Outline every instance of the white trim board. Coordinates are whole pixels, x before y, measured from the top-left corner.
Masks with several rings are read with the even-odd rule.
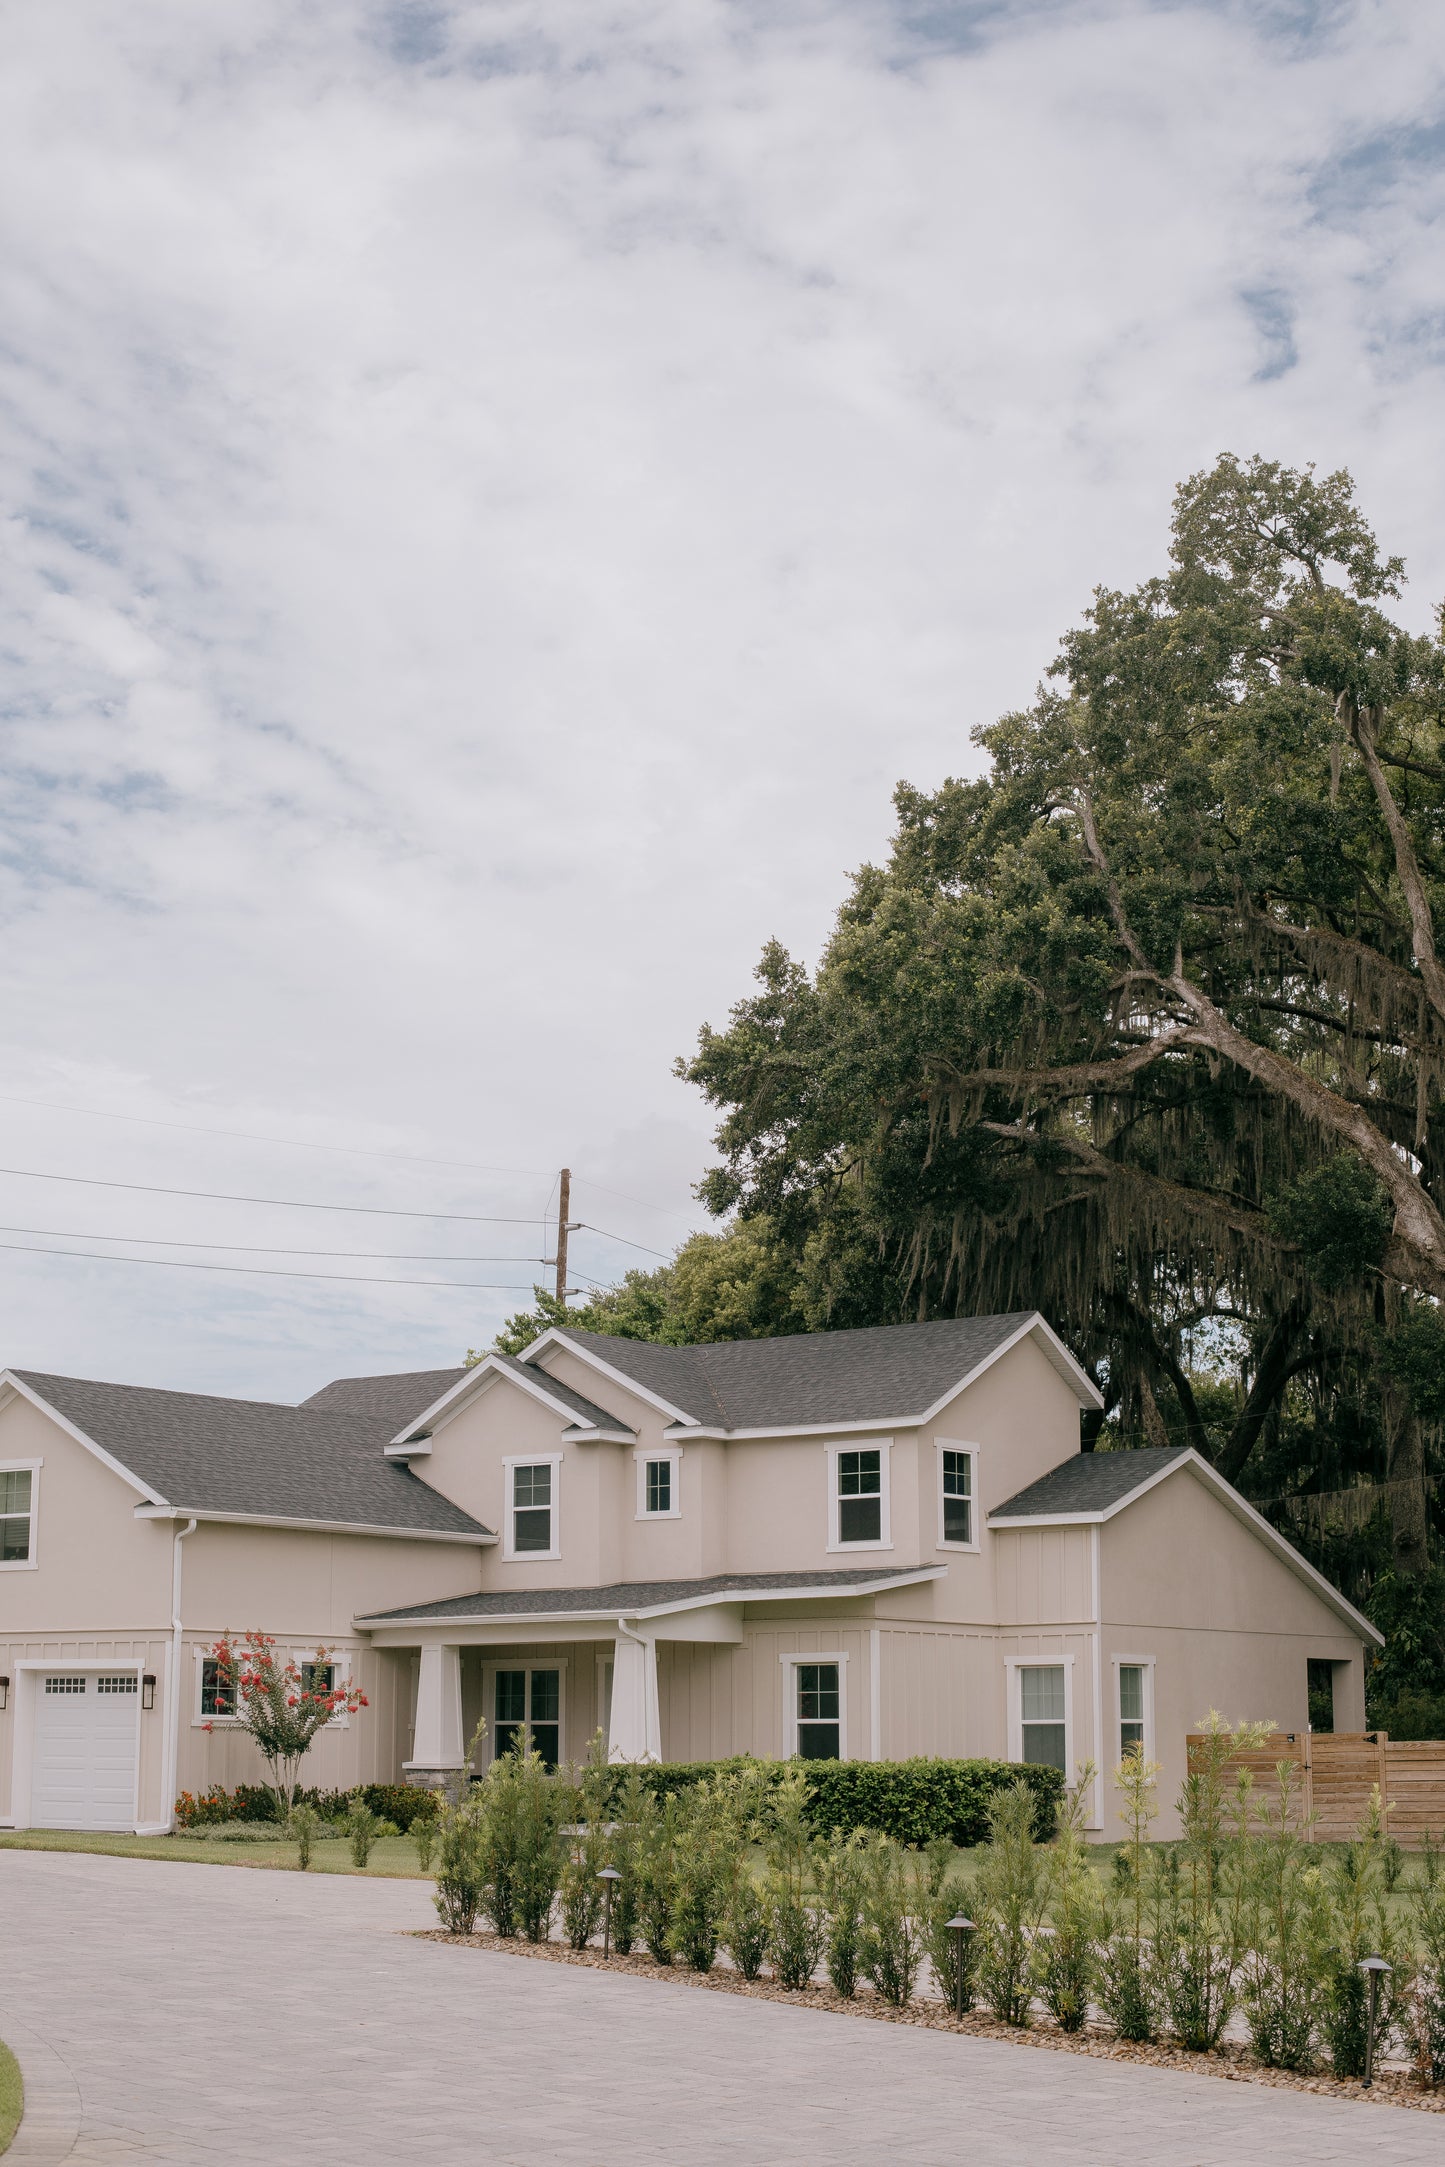
[[[470,1546],[480,1548],[494,1546],[499,1538],[490,1531],[467,1532],[410,1528],[265,1514],[212,1510],[202,1507],[177,1507],[169,1505],[142,1505],[135,1508],[135,1518],[156,1521],[193,1519],[206,1523],[252,1525],[322,1533],[333,1533]]]
[[[8,1370],[0,1374],[0,1392],[7,1388],[43,1413],[76,1442],[96,1457],[130,1487],[138,1491],[143,1498],[160,1506],[166,1502],[155,1489],[140,1478],[14,1373]]]
[[[490,1352],[422,1413],[411,1421],[384,1450],[387,1457],[402,1458],[427,1455],[431,1449],[430,1435],[418,1437],[416,1432],[442,1426],[498,1381],[512,1384],[562,1418],[575,1441],[636,1442],[636,1430],[615,1423],[607,1427],[591,1423],[554,1391],[547,1391],[542,1380],[551,1381],[543,1369],[532,1380],[524,1377]]]
[[[658,1605],[634,1607],[619,1613],[616,1607],[517,1612],[487,1611],[481,1595],[476,1611],[429,1617],[411,1617],[382,1614],[357,1614],[353,1628],[370,1632],[424,1629],[444,1635],[448,1628],[462,1625],[585,1622],[617,1619],[619,1615],[634,1619],[663,1617],[713,1605],[810,1600],[847,1600],[946,1578],[948,1565],[937,1565],[899,1573],[880,1572],[877,1577],[857,1584],[820,1587],[745,1589],[725,1585],[712,1592]]]

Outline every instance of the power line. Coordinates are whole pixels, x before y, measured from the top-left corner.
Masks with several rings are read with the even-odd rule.
[[[157,1194],[196,1199],[362,1215],[401,1217],[472,1224],[503,1224],[536,1225],[536,1217],[467,1214],[374,1207],[250,1196],[226,1192],[209,1192],[187,1189],[0,1167],[0,1176],[44,1180],[138,1193]]]
[[[506,1291],[531,1293],[532,1286],[513,1283],[477,1283],[383,1276],[366,1276],[313,1273],[258,1267],[244,1267],[187,1260],[124,1257],[94,1252],[38,1248],[32,1244],[0,1242],[0,1250],[37,1254],[53,1258],[84,1260],[159,1268],[188,1269],[249,1276],[276,1276],[292,1279],[321,1280],[357,1286],[418,1286],[457,1291]]]
[[[327,1251],[281,1244],[237,1244],[225,1242],[175,1240],[167,1238],[114,1235],[94,1230],[41,1229],[0,1224],[0,1232],[31,1235],[64,1241],[100,1239],[110,1242],[128,1242],[137,1246],[172,1247],[253,1254],[276,1254],[370,1261],[426,1261],[462,1264],[490,1263],[547,1265],[551,1260],[544,1257],[378,1252]]]
[[[577,1229],[595,1232],[602,1237],[640,1250],[665,1262],[671,1261],[666,1252],[661,1252],[622,1236],[598,1228],[587,1222],[572,1222]]]

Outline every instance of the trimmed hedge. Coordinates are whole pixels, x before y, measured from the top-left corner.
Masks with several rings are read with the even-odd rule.
[[[919,1757],[897,1762],[763,1761],[737,1757],[713,1762],[640,1765],[638,1772],[648,1789],[658,1796],[685,1790],[702,1779],[750,1767],[762,1767],[777,1782],[793,1767],[804,1768],[810,1788],[810,1820],[821,1835],[867,1827],[891,1835],[901,1843],[921,1846],[940,1837],[966,1848],[988,1840],[990,1802],[999,1790],[1022,1778],[1034,1793],[1036,1839],[1046,1841],[1053,1836],[1057,1806],[1065,1789],[1063,1773],[1051,1768],[984,1760],[956,1760]],[[617,1771],[619,1788],[627,1771]]]

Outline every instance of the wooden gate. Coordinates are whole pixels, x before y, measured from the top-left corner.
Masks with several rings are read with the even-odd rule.
[[[1258,1792],[1273,1792],[1278,1762],[1292,1761],[1298,1770],[1300,1810],[1313,1816],[1310,1833],[1315,1842],[1349,1841],[1368,1810],[1375,1785],[1389,1808],[1386,1831],[1404,1846],[1418,1846],[1427,1832],[1437,1841],[1445,1837],[1445,1741],[1391,1741],[1385,1732],[1349,1733],[1274,1733],[1260,1749],[1231,1758],[1230,1768],[1250,1768]],[[1204,1743],[1203,1734],[1190,1734],[1187,1743],[1190,1756]]]

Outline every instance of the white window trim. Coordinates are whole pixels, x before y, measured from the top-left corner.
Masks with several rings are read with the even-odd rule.
[[[486,1724],[484,1739],[485,1766],[490,1767],[496,1758],[495,1680],[499,1670],[556,1670],[559,1674],[558,1731],[559,1737],[559,1766],[565,1765],[566,1726],[567,1722],[568,1663],[565,1657],[523,1657],[513,1659],[489,1661],[482,1665],[482,1711]],[[540,1464],[529,1460],[521,1460],[519,1465]]]
[[[891,1437],[833,1442],[826,1444],[828,1485],[828,1539],[826,1548],[829,1553],[868,1554],[892,1549],[891,1524]],[[880,1453],[880,1538],[875,1542],[842,1542],[839,1537],[840,1520],[838,1487],[839,1479],[838,1459],[840,1454],[876,1450]]]
[[[821,1650],[783,1653],[779,1658],[783,1680],[783,1755],[786,1759],[796,1753],[798,1727],[796,1670],[800,1664],[834,1663],[839,1666],[839,1761],[848,1759],[848,1681],[847,1674],[848,1656],[846,1651]]]
[[[1016,1764],[1023,1764],[1023,1725],[1021,1703],[1021,1682],[1016,1673],[1024,1669],[1062,1666],[1064,1671],[1065,1782],[1073,1782],[1077,1772],[1073,1679],[1075,1658],[1072,1652],[1005,1658],[1007,1681],[1009,1760]]]
[[[634,1454],[636,1469],[636,1519],[652,1521],[681,1518],[680,1490],[681,1447],[670,1446],[659,1448],[639,1448]],[[666,1512],[649,1511],[647,1507],[647,1469],[649,1464],[667,1462],[671,1470],[670,1493],[673,1502]]]
[[[560,1474],[564,1454],[532,1453],[504,1457],[502,1463],[504,1478],[503,1561],[528,1563],[560,1559],[562,1555],[560,1539]],[[551,1547],[545,1551],[535,1550],[517,1551],[514,1544],[515,1527],[514,1472],[517,1468],[547,1465],[553,1470],[551,1488]]]
[[[949,1552],[976,1554],[980,1551],[979,1533],[981,1518],[979,1487],[980,1448],[976,1443],[941,1437],[935,1440],[936,1464],[937,1548]],[[944,1502],[944,1452],[964,1453],[970,1461],[970,1492],[972,1539],[967,1543],[945,1540],[943,1531],[945,1525]]]
[[[1114,1767],[1122,1761],[1122,1716],[1120,1671],[1124,1667],[1137,1667],[1143,1670],[1143,1758],[1147,1761],[1155,1760],[1155,1695],[1154,1678],[1155,1658],[1146,1655],[1122,1653],[1112,1657],[1114,1678],[1113,1701],[1113,1737]]]
[[[15,1572],[38,1569],[38,1522],[39,1518],[40,1472],[44,1463],[40,1457],[14,1459],[0,1459],[0,1474],[14,1472],[29,1472],[32,1478],[30,1506],[28,1515],[30,1528],[29,1553],[26,1559],[0,1562],[0,1572]],[[17,1518],[21,1515],[6,1515]]]

